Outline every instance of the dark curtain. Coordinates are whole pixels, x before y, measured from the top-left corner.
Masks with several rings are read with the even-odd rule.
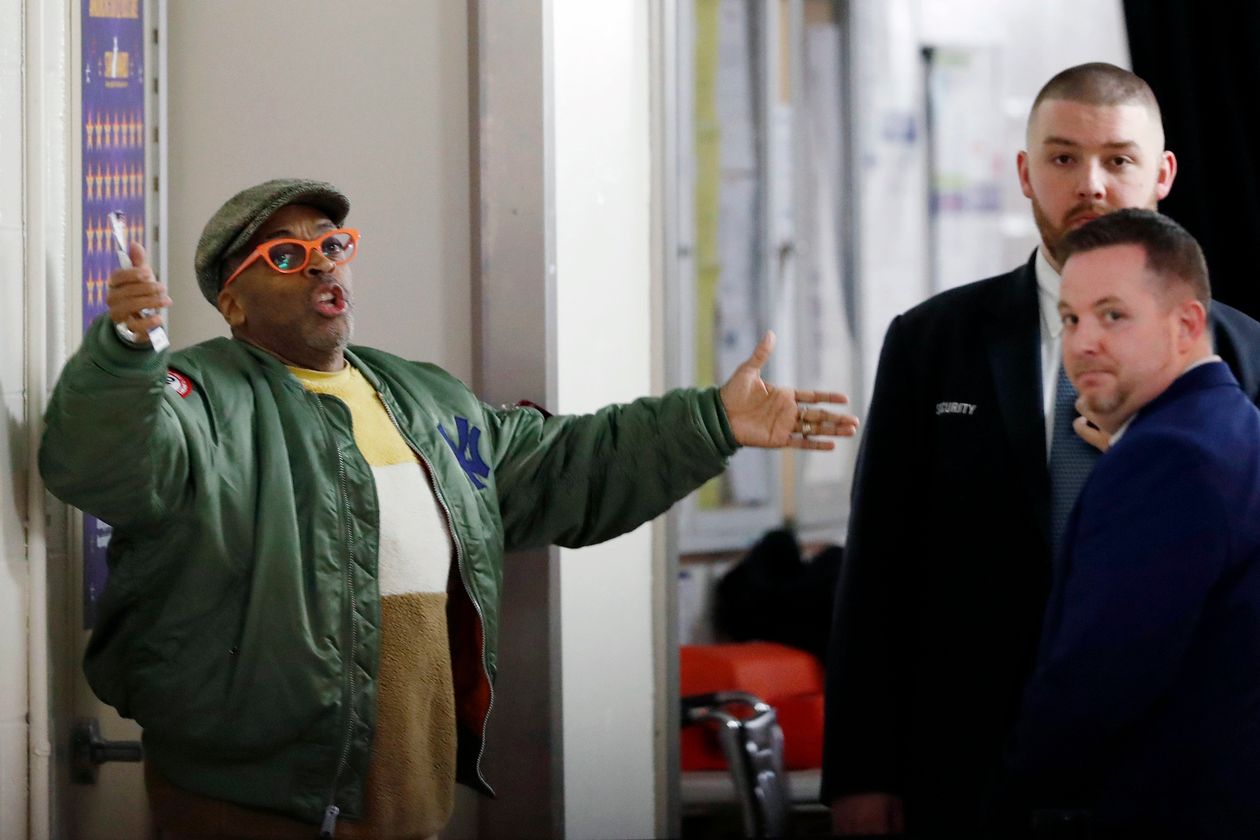
[[[1123,0],[1133,69],[1151,85],[1162,109],[1167,146],[1177,157],[1179,168],[1171,193],[1159,208],[1187,228],[1205,249],[1215,297],[1260,320],[1260,53],[1260,3],[1199,0]]]

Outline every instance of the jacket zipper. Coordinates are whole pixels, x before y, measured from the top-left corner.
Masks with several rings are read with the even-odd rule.
[[[485,788],[493,794],[493,790],[482,773],[481,761],[484,754],[488,721],[494,705],[494,686],[489,674],[488,665],[486,661],[485,620],[481,605],[473,595],[465,577],[462,543],[456,529],[451,511],[443,495],[438,477],[430,461],[405,433],[397,420],[393,410],[379,390],[377,396],[394,426],[408,446],[424,465],[433,483],[434,493],[445,516],[448,528],[455,546],[456,563],[461,583],[469,600],[473,605],[482,628],[480,660],[490,694],[489,701],[481,726],[481,734],[479,750],[474,767],[478,779]]]
[[[357,600],[353,583],[353,532],[348,492],[348,484],[343,453],[340,445],[336,444],[338,464],[338,478],[345,519],[346,563],[345,569],[347,589],[350,601],[349,627],[350,637],[349,655],[347,671],[348,693],[346,728],[340,757],[334,775],[320,831],[320,838],[334,838],[340,810],[335,801],[340,778],[347,765],[352,741],[355,716],[355,653],[357,649],[357,627],[355,619],[357,612]]]

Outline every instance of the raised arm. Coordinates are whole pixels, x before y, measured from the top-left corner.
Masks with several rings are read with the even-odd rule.
[[[142,336],[154,319],[139,315],[139,309],[170,306],[165,289],[154,277],[140,245],[131,246],[135,268],[115,271],[109,278],[107,302],[110,311],[91,324],[78,351],[68,361],[53,392],[45,420],[46,427],[40,451],[40,471],[51,493],[115,526],[159,519],[185,489],[188,466],[186,446],[178,421],[165,396],[168,352],[153,352],[148,346],[130,347],[114,330],[113,323],[124,323]]]

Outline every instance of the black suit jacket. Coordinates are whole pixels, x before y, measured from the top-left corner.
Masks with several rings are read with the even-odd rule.
[[[904,798],[908,829],[914,833],[969,830],[980,824],[983,792],[1000,766],[1001,752],[1033,664],[1050,583],[1049,490],[1041,380],[1039,313],[1033,260],[1012,272],[941,293],[895,319],[887,331],[857,466],[850,523],[827,661],[823,801],[857,792],[888,791]],[[1260,403],[1260,323],[1215,302],[1211,308],[1217,347],[1252,400]]]

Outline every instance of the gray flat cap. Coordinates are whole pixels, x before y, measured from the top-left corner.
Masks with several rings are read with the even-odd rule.
[[[197,281],[202,293],[211,304],[216,306],[221,286],[223,261],[243,248],[261,225],[281,207],[296,204],[309,205],[325,212],[333,223],[340,226],[348,214],[350,206],[348,198],[334,186],[325,182],[302,179],[274,179],[243,190],[231,198],[213,215],[204,228],[196,249],[194,262]]]

